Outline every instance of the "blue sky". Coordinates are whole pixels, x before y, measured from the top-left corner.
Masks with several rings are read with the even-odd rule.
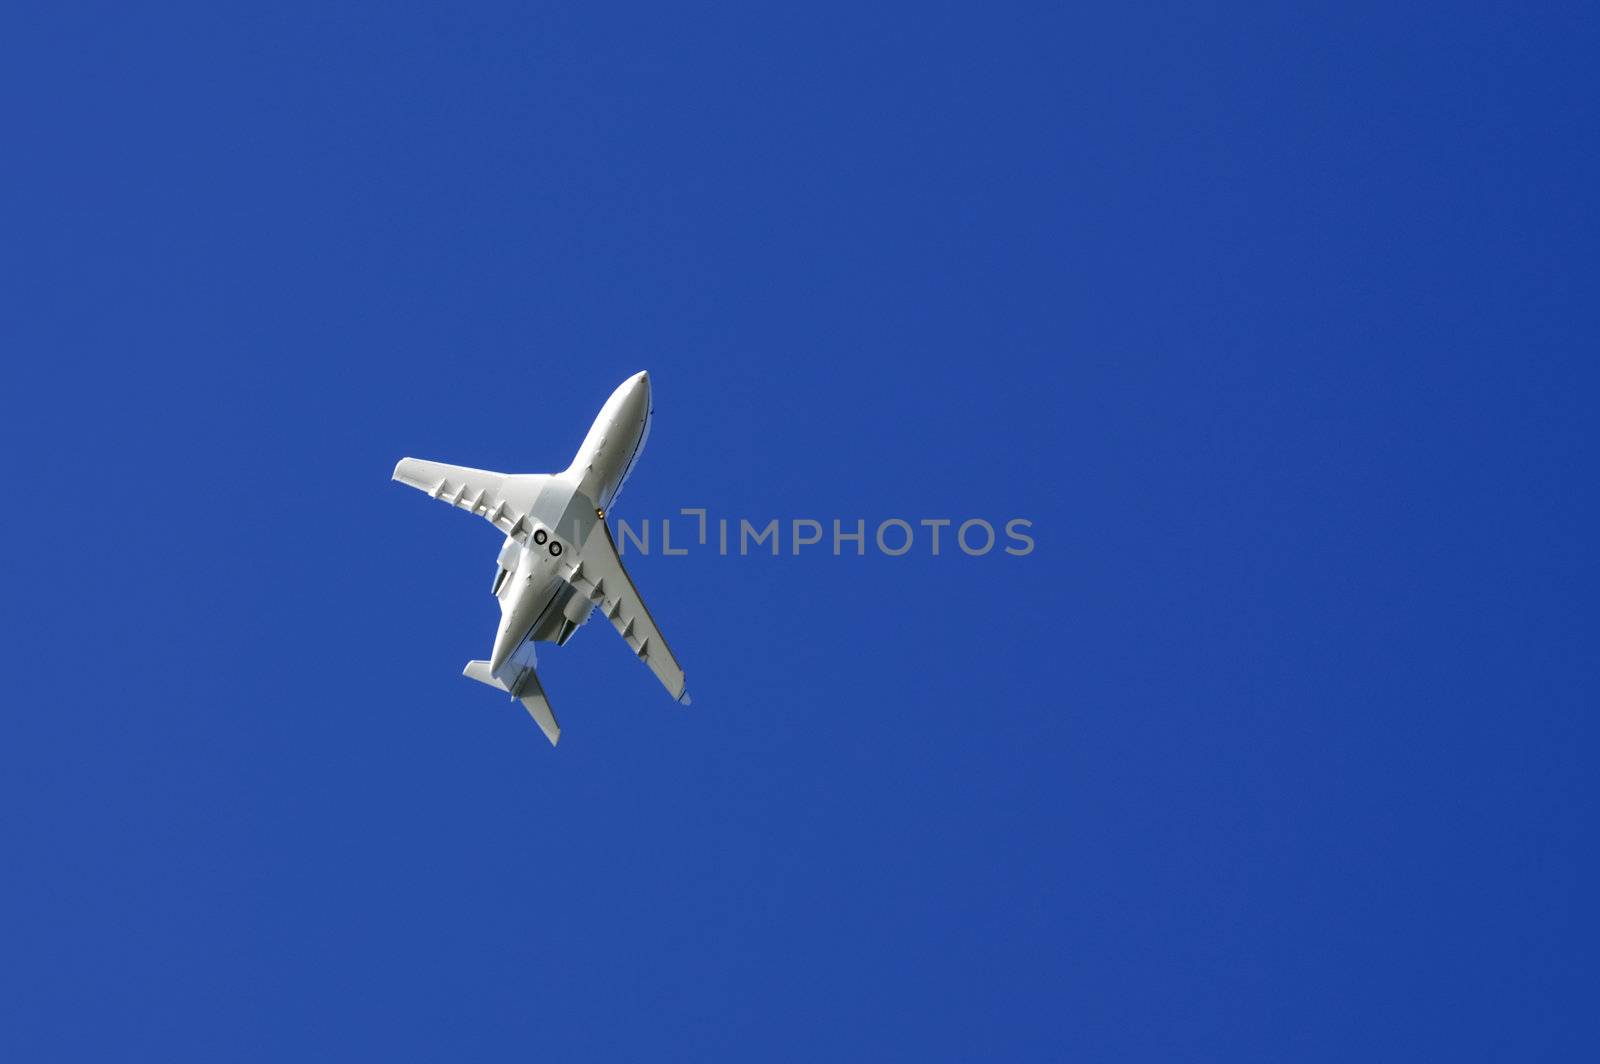
[[[0,1050],[8,1059],[1549,1060],[1592,1057],[1594,782],[1595,18],[1578,7],[1043,5],[279,5],[9,10],[2,21],[1,425],[8,455],[1,844]],[[1032,520],[1033,554],[636,558],[629,567],[687,670],[695,706],[680,710],[598,622],[540,664],[565,735],[553,751],[523,713],[458,674],[492,642],[494,530],[389,481],[402,454],[518,472],[563,467],[611,387],[641,368],[655,381],[655,427],[616,513],[633,522],[703,505],[715,518]]]

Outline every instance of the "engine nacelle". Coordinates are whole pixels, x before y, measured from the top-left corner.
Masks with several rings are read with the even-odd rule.
[[[563,607],[562,619],[559,631],[555,639],[556,645],[564,645],[581,625],[585,622],[593,611],[594,605],[588,598],[574,591]]]
[[[508,577],[517,567],[521,546],[514,538],[508,536],[502,546],[497,561],[497,569],[492,588],[492,594],[498,597]]]
[[[565,617],[574,627],[581,626],[590,616],[594,608],[594,603],[585,596],[575,592],[566,604],[564,610]]]

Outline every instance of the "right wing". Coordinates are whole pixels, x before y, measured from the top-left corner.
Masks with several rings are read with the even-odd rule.
[[[423,491],[454,506],[483,517],[506,535],[516,536],[527,531],[525,508],[537,494],[537,481],[545,479],[540,475],[520,475],[513,477],[496,472],[404,457],[395,467],[393,479]],[[519,483],[515,498],[511,498],[507,488],[512,479]]]

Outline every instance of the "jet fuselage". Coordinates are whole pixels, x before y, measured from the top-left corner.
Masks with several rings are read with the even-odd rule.
[[[558,567],[572,568],[576,556],[566,556],[572,543],[581,541],[614,501],[643,450],[649,432],[652,404],[649,374],[642,371],[622,383],[605,402],[571,464],[565,471],[543,478],[529,513],[544,525],[522,543],[508,537],[501,551],[494,588],[502,613],[489,663],[490,673],[499,677],[508,661],[521,669],[533,667],[532,643],[540,641],[564,643],[593,610],[593,602],[574,594],[571,584],[558,575]]]

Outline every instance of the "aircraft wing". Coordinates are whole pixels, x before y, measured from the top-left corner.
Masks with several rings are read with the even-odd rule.
[[[636,655],[648,665],[673,698],[686,705],[690,702],[686,688],[684,671],[676,659],[623,566],[605,520],[596,520],[578,551],[579,557],[572,567],[562,567],[557,571],[578,593],[587,596],[616,628]]]
[[[501,473],[405,457],[395,467],[393,479],[418,489],[451,505],[483,517],[508,536],[526,532],[525,509],[537,491],[537,482],[547,478],[531,475],[508,476]],[[507,491],[512,481],[517,481],[517,492]]]

